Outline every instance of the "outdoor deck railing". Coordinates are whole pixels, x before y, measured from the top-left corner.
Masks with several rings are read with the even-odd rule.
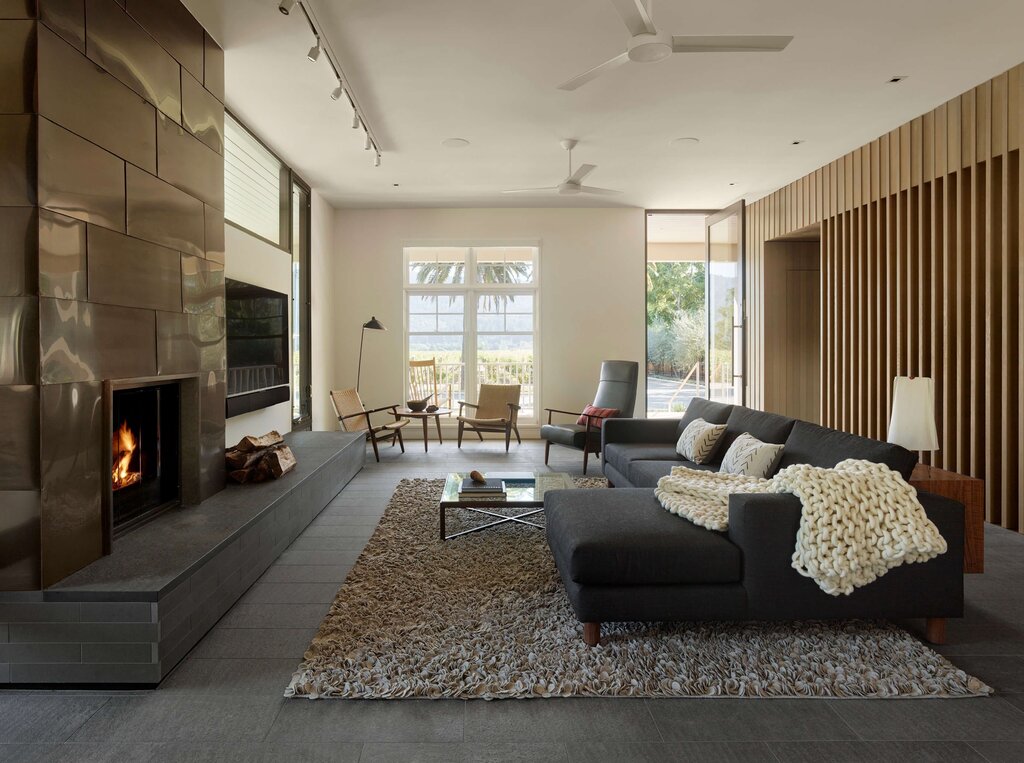
[[[535,413],[535,393],[534,364],[530,361],[477,362],[477,384],[520,384],[522,388],[520,401],[522,417],[533,417]],[[465,363],[437,363],[438,406],[455,408],[458,400],[475,402],[476,390],[469,391],[465,390]]]

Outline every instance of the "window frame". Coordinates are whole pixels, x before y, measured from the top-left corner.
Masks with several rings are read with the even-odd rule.
[[[409,296],[461,295],[464,301],[463,330],[464,344],[463,348],[464,380],[467,396],[476,395],[479,385],[477,377],[478,332],[477,327],[477,312],[478,296],[487,294],[530,295],[533,299],[532,333],[533,344],[533,413],[527,418],[520,418],[520,424],[538,425],[543,410],[541,398],[542,363],[541,332],[541,268],[542,248],[540,240],[475,240],[469,241],[404,241],[402,246],[403,318],[403,397],[409,389]],[[476,249],[521,248],[533,248],[533,279],[531,283],[484,284],[478,281]],[[410,281],[410,264],[414,259],[411,252],[418,248],[460,248],[466,250],[465,271],[467,280],[460,284],[421,284]],[[454,332],[413,332],[413,335],[433,334],[454,336]],[[526,332],[507,332],[484,332],[484,335],[515,334],[525,335]],[[455,425],[453,417],[447,425]],[[456,407],[452,413],[459,413]]]
[[[295,235],[291,225],[297,212],[293,207],[288,214],[290,237],[301,245],[301,251],[291,250],[292,271],[289,337],[290,357],[295,358],[292,343],[296,330],[293,322],[295,315],[295,303],[299,303],[300,316],[299,377],[299,389],[292,388],[292,431],[308,431],[312,429],[312,302],[311,279],[311,210],[312,190],[295,172],[290,172],[289,203],[291,207],[294,189],[306,198],[303,207],[298,210],[300,235]],[[297,262],[299,266],[298,288],[296,293],[294,271]],[[289,378],[292,383],[295,379],[295,368],[289,368]],[[295,417],[296,394],[299,398],[299,416]]]

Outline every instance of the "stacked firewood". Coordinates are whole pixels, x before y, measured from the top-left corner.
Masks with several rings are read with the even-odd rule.
[[[276,431],[272,431],[262,436],[245,436],[233,447],[226,450],[226,461],[229,478],[238,483],[257,483],[279,478],[293,469],[297,463],[292,451],[284,442],[283,437]]]

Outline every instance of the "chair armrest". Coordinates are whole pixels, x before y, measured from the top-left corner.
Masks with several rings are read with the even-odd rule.
[[[368,410],[365,411],[366,414],[370,414],[377,413],[385,411],[390,411],[395,412],[395,415],[397,415],[397,405],[390,405]]]
[[[657,419],[617,418],[613,417],[606,419],[601,428],[602,432],[602,448],[613,443],[651,443],[674,444],[677,439],[678,419]]]
[[[574,412],[565,410],[550,408],[546,408],[544,409],[548,414],[547,424],[552,424],[552,415],[556,413],[571,416],[576,416],[577,418],[582,415],[582,412]]]

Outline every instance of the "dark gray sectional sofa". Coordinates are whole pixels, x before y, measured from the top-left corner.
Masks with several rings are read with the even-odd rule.
[[[850,595],[835,597],[822,592],[814,581],[798,574],[790,565],[802,508],[792,494],[733,495],[730,500],[728,532],[709,531],[666,511],[655,498],[653,487],[677,465],[717,471],[726,449],[737,436],[747,431],[762,440],[786,445],[777,469],[800,462],[829,468],[850,457],[884,463],[909,478],[917,457],[903,448],[773,414],[696,399],[682,420],[608,419],[603,427],[604,472],[614,489],[557,491],[545,496],[548,541],[574,611],[583,624],[586,643],[598,644],[601,623],[622,621],[831,619],[926,617],[928,641],[943,642],[945,618],[963,615],[963,505],[928,493],[919,494],[922,505],[947,542],[948,552],[928,562],[901,566]],[[698,466],[678,457],[674,443],[687,424],[697,417],[728,426],[713,463]]]

